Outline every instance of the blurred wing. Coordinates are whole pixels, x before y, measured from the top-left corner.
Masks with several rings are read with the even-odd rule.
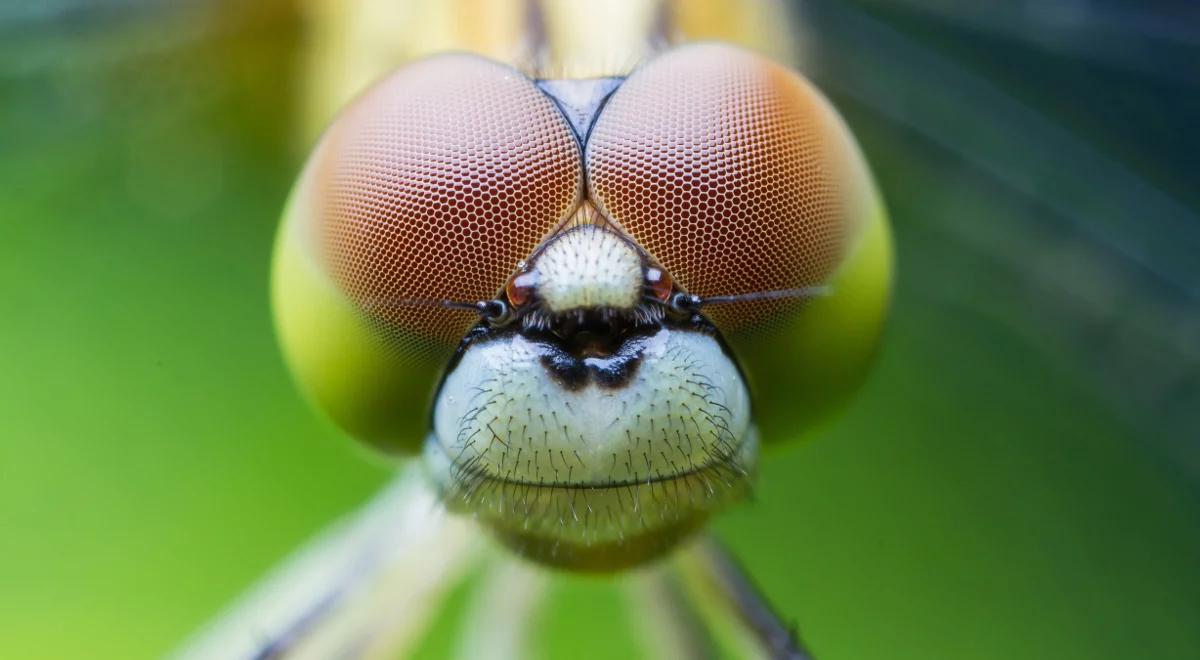
[[[904,0],[900,2],[806,3],[805,17],[815,27],[813,50],[825,54],[810,73],[851,116],[888,197],[894,216],[907,227],[908,298],[980,318],[1004,319],[1061,357],[1169,461],[1183,467],[1193,481],[1200,472],[1200,455],[1193,442],[1198,396],[1194,375],[1200,367],[1195,339],[1200,323],[1200,223],[1194,119],[1199,109],[1200,69],[1180,64],[1200,58],[1200,9],[1186,3],[1032,3],[1023,10],[935,0]]]
[[[478,534],[470,521],[448,516],[429,489],[417,467],[408,468],[359,512],[334,525],[269,575],[223,615],[184,644],[174,657],[181,660],[244,658],[275,658],[393,657],[416,642],[442,601],[479,554]]]

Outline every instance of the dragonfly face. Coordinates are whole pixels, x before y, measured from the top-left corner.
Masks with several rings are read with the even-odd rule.
[[[848,388],[831,377],[829,389],[786,397],[790,373],[838,373],[853,381],[875,342],[876,332],[823,348],[808,316],[877,322],[885,300],[887,267],[871,266],[870,228],[883,222],[870,180],[851,138],[829,105],[799,75],[762,58],[724,45],[699,45],[665,52],[624,78],[536,82],[501,64],[473,56],[447,55],[416,62],[386,79],[348,108],[323,137],[295,191],[276,255],[275,298],[284,351],[310,395],[350,432],[388,450],[404,449],[416,419],[429,419],[422,457],[447,506],[473,515],[517,551],[541,561],[582,569],[617,569],[660,554],[745,492],[758,455],[758,421],[800,425]],[[825,285],[832,285],[830,300],[807,300]],[[429,416],[423,391],[437,383]]]
[[[610,228],[587,224],[554,235],[519,278],[533,281],[512,322],[494,326],[486,322],[468,336],[437,394],[425,458],[450,507],[475,514],[525,555],[573,566],[609,568],[659,553],[744,489],[757,452],[746,386],[717,329],[698,314],[675,311],[656,295],[645,253]]]

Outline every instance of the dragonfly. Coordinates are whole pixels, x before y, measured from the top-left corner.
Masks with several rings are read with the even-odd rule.
[[[822,658],[898,653],[898,632],[911,656],[1030,655],[1033,647],[1081,657],[1170,655],[1198,645],[1187,606],[1128,611],[1148,593],[1167,605],[1195,602],[1196,515],[1179,493],[1195,492],[1194,406],[1197,216],[1187,157],[1197,69],[1175,65],[1197,59],[1181,8],[1103,2],[1060,12],[905,0],[894,3],[803,2],[796,60],[772,48],[777,40],[726,37],[741,21],[722,19],[722,33],[682,30],[766,54],[812,77],[849,119],[884,192],[904,256],[883,355],[847,418],[817,443],[783,448],[764,431],[753,500],[720,514],[707,526],[728,544]],[[501,47],[453,32],[469,21],[410,20],[327,11],[302,24],[284,2],[247,12],[221,4],[49,0],[4,14],[4,194],[5,243],[18,258],[6,261],[24,311],[4,324],[8,365],[4,454],[18,479],[3,479],[5,517],[17,524],[3,542],[7,656],[90,655],[127,657],[154,652],[227,597],[231,582],[329,510],[320,499],[356,497],[384,471],[325,424],[279,401],[299,397],[275,377],[278,357],[262,324],[266,232],[279,221],[279,184],[296,173],[277,152],[286,131],[304,148],[363,84],[428,53],[469,49],[506,62]],[[621,617],[659,610],[625,604],[623,589],[648,569],[633,569],[611,580],[550,571],[549,594],[536,596],[536,645],[565,650],[574,631],[628,648],[633,625]],[[472,569],[437,607],[417,654],[472,628],[461,608],[491,591],[489,573]],[[351,465],[324,465],[301,446],[317,439]],[[220,470],[223,497],[194,498],[193,485]],[[177,323],[200,304],[224,333],[207,324]],[[308,64],[303,94],[278,74]],[[167,369],[125,369],[140,357],[164,358]],[[55,622],[74,621],[75,635],[46,635]],[[1087,601],[1089,616],[1080,619],[1063,594]],[[361,66],[331,56],[338,39]],[[747,368],[753,401],[769,397]],[[688,556],[686,540],[662,562]],[[483,561],[519,556],[492,548]],[[212,389],[231,374],[242,387]],[[258,643],[274,630],[255,624]],[[539,582],[513,579],[527,593]],[[323,475],[308,493],[302,479]]]
[[[475,654],[515,658],[545,570],[616,574],[639,568],[645,596],[663,613],[663,650],[705,655],[703,637],[692,633],[714,618],[740,621],[742,647],[755,655],[810,657],[730,556],[703,531],[713,516],[747,497],[763,450],[813,432],[847,400],[870,369],[888,307],[892,255],[886,211],[853,135],[824,95],[779,56],[791,51],[784,8],[774,3],[533,2],[344,4],[325,9],[361,32],[353,39],[328,37],[316,53],[332,76],[313,75],[322,103],[344,106],[317,140],[286,205],[273,257],[272,296],[280,346],[302,392],[348,435],[404,465],[394,483],[363,510],[317,539],[182,649],[180,657],[392,657],[402,655],[433,615],[421,606],[474,560],[483,534],[499,542],[509,557],[491,578],[498,605],[474,627]]]

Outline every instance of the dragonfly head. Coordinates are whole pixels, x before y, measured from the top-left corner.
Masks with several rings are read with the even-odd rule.
[[[867,373],[887,304],[890,256],[885,216],[856,143],[831,105],[803,77],[758,55],[720,44],[697,44],[662,52],[623,77],[568,81],[532,80],[509,66],[479,57],[452,53],[420,60],[391,74],[349,106],[322,137],[293,193],[277,249],[274,290],[277,321],[288,362],[314,400],[351,434],[394,454],[421,452],[428,473],[449,508],[472,515],[518,552],[545,563],[596,570],[626,567],[665,552],[748,489],[758,453],[759,428],[764,440],[794,438],[838,408]]]

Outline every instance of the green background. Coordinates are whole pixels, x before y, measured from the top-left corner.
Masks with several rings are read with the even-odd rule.
[[[1200,116],[1200,18],[1184,5],[1041,3],[1013,12],[916,1],[878,4],[808,3],[809,73],[828,91],[859,136],[892,212],[899,254],[895,308],[877,370],[843,419],[815,442],[781,448],[766,458],[754,501],[721,518],[715,527],[821,658],[1192,658],[1200,656],[1200,235],[1196,116]],[[367,498],[391,473],[304,406],[289,381],[274,344],[267,304],[268,259],[277,216],[305,148],[297,141],[301,23],[285,5],[57,1],[8,4],[0,17],[0,658],[137,658],[163,655],[314,531]],[[609,580],[558,576],[538,644],[551,657],[620,657],[631,644],[616,588]]]

